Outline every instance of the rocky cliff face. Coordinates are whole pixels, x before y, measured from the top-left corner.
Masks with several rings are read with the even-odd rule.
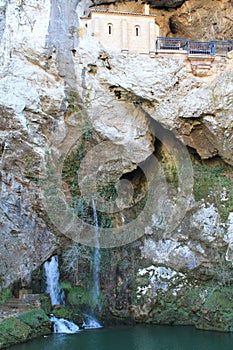
[[[103,255],[101,281],[108,308],[117,317],[131,316],[137,319],[166,323],[166,317],[156,318],[157,297],[163,295],[165,302],[169,304],[169,297],[201,287],[208,280],[227,286],[232,284],[231,268],[233,244],[232,229],[232,179],[233,145],[232,132],[233,62],[231,54],[219,60],[208,74],[196,74],[182,58],[159,56],[153,59],[136,55],[128,56],[110,54],[87,32],[79,28],[79,16],[88,6],[88,2],[43,0],[39,3],[34,0],[1,2],[1,18],[0,27],[1,49],[0,85],[2,93],[0,97],[1,119],[1,174],[0,228],[1,232],[1,288],[19,280],[29,283],[32,272],[58,249],[65,257],[72,247],[80,248],[79,243],[94,246],[94,227],[81,215],[77,216],[73,209],[80,210],[80,204],[86,217],[92,215],[92,210],[83,206],[83,200],[97,199],[97,208],[103,222],[101,229],[101,246],[108,248]],[[211,8],[199,1],[179,1],[166,1],[168,8],[175,3],[181,7],[169,11],[162,9],[156,9],[163,33],[205,39],[231,38],[230,14],[232,2],[213,0]],[[208,297],[209,289],[198,290],[197,314]],[[80,276],[88,270],[90,259],[83,254],[81,261]],[[190,316],[184,311],[180,323],[187,323]],[[208,25],[210,16],[217,24]],[[112,207],[106,199],[114,198]],[[220,282],[216,276],[220,274],[218,265],[221,269]],[[188,303],[187,294],[182,298]],[[120,194],[116,198],[116,186]]]

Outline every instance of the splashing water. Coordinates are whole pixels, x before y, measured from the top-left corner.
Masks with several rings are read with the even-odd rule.
[[[52,305],[65,305],[65,297],[64,292],[60,286],[59,277],[60,277],[58,265],[58,256],[53,256],[50,260],[44,263],[44,268],[46,280],[46,292],[50,294],[51,300]],[[62,318],[57,318],[53,315],[50,315],[50,319],[54,324],[54,333],[75,333],[79,331],[79,327],[73,322]]]
[[[73,322],[65,319],[63,318],[56,318],[53,314],[52,316],[51,314],[50,319],[54,324],[54,333],[64,333],[69,334],[75,333],[79,331],[79,327]]]
[[[52,256],[50,260],[51,261],[46,261],[44,264],[44,268],[46,280],[46,287],[45,292],[50,294],[51,300],[52,305],[57,305],[57,304],[61,305],[65,305],[65,297],[64,292],[61,287],[60,284],[59,279],[60,275],[58,265],[58,256]]]
[[[93,329],[102,328],[103,326],[92,316],[87,314],[83,314],[83,318],[84,320],[82,325],[84,329]]]

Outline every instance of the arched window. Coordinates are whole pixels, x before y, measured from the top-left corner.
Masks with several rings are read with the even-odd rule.
[[[138,26],[135,26],[135,36],[137,36],[137,38],[140,34],[140,26],[136,25]]]
[[[113,26],[110,22],[108,25],[108,34],[111,35],[112,35],[113,30]]]

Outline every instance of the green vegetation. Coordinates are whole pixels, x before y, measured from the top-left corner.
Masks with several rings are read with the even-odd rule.
[[[52,310],[54,311],[52,312],[55,317],[59,318],[72,319],[73,315],[73,313],[70,308],[66,307],[61,307],[57,309]]]
[[[92,290],[88,290],[81,286],[76,286],[78,287],[73,287],[69,292],[67,296],[67,303],[73,307],[81,311],[85,311],[89,309],[87,308],[94,308],[96,307],[95,302],[93,299],[93,295]],[[100,298],[100,302],[103,302],[103,297],[101,296]]]
[[[35,309],[27,312],[18,316],[17,319],[18,319],[22,322],[23,322],[33,328],[37,328],[35,330],[37,334],[37,332],[39,327],[44,326],[44,325],[49,328],[50,328],[50,320],[49,318],[42,309]]]
[[[10,287],[3,289],[0,295],[0,305],[3,304],[10,298],[12,294],[11,287]]]
[[[216,264],[213,268],[210,269],[210,273],[213,275],[214,279],[214,284],[217,285],[224,287],[229,287],[232,285],[233,281],[233,272],[232,263],[226,261],[224,255]]]
[[[115,179],[111,179],[106,183],[102,182],[104,181],[99,181],[97,187],[97,191],[99,195],[109,201],[115,201],[117,197],[117,192],[116,188],[117,180]]]
[[[71,320],[75,323],[81,328],[82,328],[83,322],[83,317],[81,312],[79,312],[79,309],[70,307],[71,306],[67,306],[65,307],[61,307],[52,311],[53,315],[58,318],[64,318],[70,320]]]
[[[225,168],[221,166],[194,165],[194,195],[196,200],[200,201],[204,199],[210,203],[214,203],[220,214],[222,220],[226,220],[229,214],[229,213],[233,211],[233,181]]]
[[[84,288],[80,286],[76,286],[78,287],[73,287],[69,292],[67,296],[67,302],[72,306],[76,306],[89,305],[91,301],[91,298],[90,291],[89,291]]]
[[[169,162],[165,163],[164,162],[163,167],[166,179],[167,182],[171,184],[177,191],[177,189],[179,185],[179,181],[177,168],[173,160]]]
[[[62,171],[62,177],[63,181],[67,184],[72,196],[73,200],[72,205],[77,215],[83,220],[90,224],[94,225],[93,208],[82,198],[80,189],[79,184],[78,174],[81,163],[83,159],[90,149],[95,146],[95,141],[92,134],[92,130],[88,124],[83,127],[82,136],[76,150],[72,151],[64,161],[64,165]],[[115,190],[114,186],[115,182],[111,180],[109,182],[104,184],[100,181],[97,185],[97,192],[103,197],[107,200],[110,198],[114,198]],[[106,215],[100,211],[98,215],[99,226],[104,227],[112,227],[112,220],[111,215]],[[92,190],[90,187],[90,191]]]
[[[39,181],[38,175],[37,177],[34,169],[34,171],[32,170],[33,168],[36,169],[38,168],[38,163],[39,161],[35,155],[30,151],[29,150],[29,154],[25,159],[25,176],[29,178],[32,182],[38,183]]]
[[[73,90],[69,93],[69,97],[67,99],[68,104],[68,108],[70,109],[72,113],[77,112],[75,113],[80,113],[80,108],[78,104],[78,95],[77,91]]]
[[[210,286],[196,287],[183,289],[175,293],[171,290],[166,292],[158,291],[158,295],[150,313],[150,317],[145,320],[148,323],[178,325],[195,325],[197,328],[222,331],[233,331],[233,309],[232,305],[233,299],[233,284],[229,287],[214,287]]]
[[[38,296],[39,301],[41,304],[41,308],[46,314],[50,314],[52,306],[51,305],[51,301],[50,296],[41,294],[42,295]]]
[[[197,328],[205,329],[207,330],[209,329],[221,331],[233,331],[233,284],[229,287],[218,287],[214,289],[209,288],[207,295],[200,311],[200,318],[196,324]]]
[[[31,331],[31,328],[27,325],[19,320],[15,318],[9,318],[0,323],[0,348],[19,343],[24,341],[28,339],[30,335]]]
[[[23,342],[30,339],[40,335],[51,333],[51,323],[48,317],[43,310],[39,309],[35,309],[20,315],[16,318],[9,318],[0,323],[0,348],[4,347]]]
[[[77,147],[75,151],[72,151],[64,161],[64,165],[62,171],[62,177],[64,181],[68,184],[70,190],[73,197],[76,198],[77,195],[80,195],[80,192],[78,178],[78,172],[83,158],[87,153],[92,146],[91,140],[92,138],[92,132],[89,126],[87,124],[83,129],[82,136],[80,142]]]

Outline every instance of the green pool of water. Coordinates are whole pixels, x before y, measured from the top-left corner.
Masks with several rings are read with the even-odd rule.
[[[46,337],[42,337],[21,345],[14,346],[9,349],[13,350],[229,350],[233,349],[233,333],[223,333],[204,331],[199,331],[192,327],[178,327],[162,326],[140,325],[134,326],[121,326],[98,329],[87,330],[81,331],[76,334],[54,334]]]

